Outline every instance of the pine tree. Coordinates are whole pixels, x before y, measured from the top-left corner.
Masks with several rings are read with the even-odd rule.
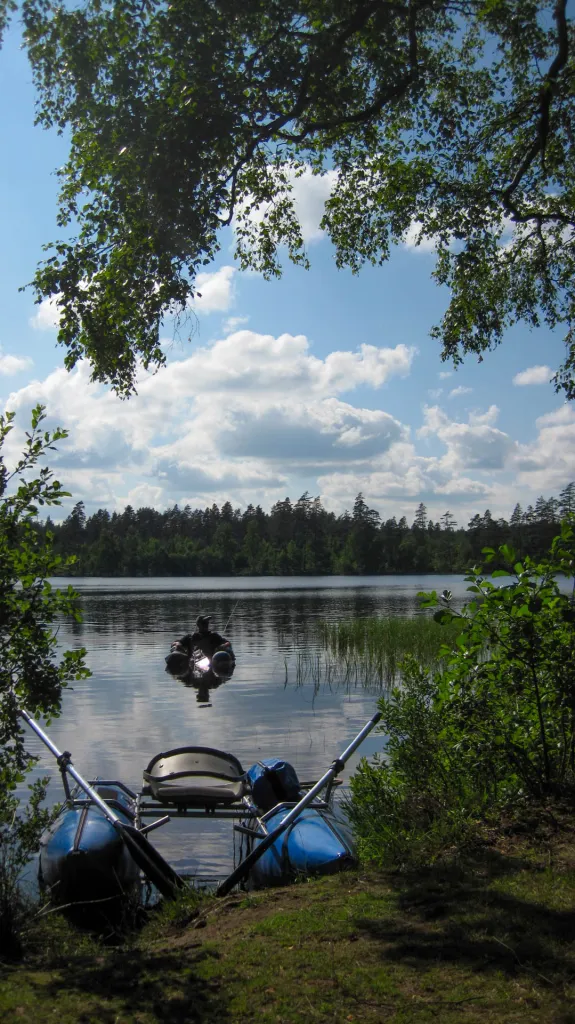
[[[453,532],[457,525],[456,521],[451,512],[447,510],[440,518],[441,528],[445,531],[449,532]]]
[[[412,529],[425,530],[427,525],[427,509],[424,503],[420,503],[416,511]]]
[[[565,518],[566,516],[575,514],[575,482],[571,482],[562,490],[559,496],[559,507],[562,517]]]

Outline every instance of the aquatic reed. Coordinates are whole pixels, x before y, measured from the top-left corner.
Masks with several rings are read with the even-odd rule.
[[[362,687],[376,690],[387,689],[399,680],[401,663],[407,655],[413,656],[422,667],[431,670],[441,668],[443,660],[439,651],[444,645],[452,646],[460,630],[457,623],[442,627],[428,616],[420,615],[413,618],[391,617],[370,617],[332,623],[320,623],[318,629],[319,648],[298,652],[296,659],[296,680],[299,685],[312,682],[317,689],[322,685],[333,686]]]

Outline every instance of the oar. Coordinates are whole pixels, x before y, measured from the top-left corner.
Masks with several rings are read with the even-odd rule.
[[[125,843],[133,859],[146,876],[165,898],[174,898],[178,890],[184,887],[185,883],[134,825],[124,822],[100,796],[95,789],[86,782],[74,767],[68,754],[62,754],[34,719],[24,709],[19,708],[18,713],[48,748],[58,761],[59,766],[67,772],[113,825]]]
[[[348,759],[380,720],[383,715],[378,711],[362,729],[353,741],[335,761],[324,775],[286,815],[278,826],[264,838],[259,841],[257,845],[229,876],[219,885],[216,891],[216,896],[224,896],[240,881],[247,875],[257,861],[274,843],[283,832],[290,826],[313,801],[320,791],[328,785],[342,769]]]

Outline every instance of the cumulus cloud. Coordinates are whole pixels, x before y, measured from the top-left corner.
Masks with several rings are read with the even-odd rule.
[[[51,297],[43,299],[38,305],[37,312],[29,319],[29,323],[34,329],[44,331],[57,329],[59,325],[59,315],[60,317],[59,303],[60,295],[56,295]]]
[[[494,405],[486,410],[470,412],[465,422],[454,419],[438,406],[424,407],[422,425],[415,436],[426,444],[423,448],[410,439],[406,427],[401,438],[391,442],[388,448],[367,461],[365,467],[335,468],[319,476],[322,494],[327,503],[338,511],[351,506],[355,495],[361,489],[365,499],[386,514],[405,515],[412,518],[418,503],[425,502],[430,515],[436,519],[447,510],[457,508],[461,523],[480,508],[490,507],[494,512],[508,515],[516,500],[525,500],[517,488],[519,458],[525,455],[517,441],[496,426],[499,409]],[[551,423],[539,426],[557,430],[559,426],[554,416]],[[560,423],[564,430],[570,428],[564,413]],[[533,488],[529,489],[526,501],[533,501]]]
[[[282,334],[276,337],[243,329],[204,348],[197,349],[189,358],[170,365],[162,375],[162,381],[172,389],[172,394],[191,394],[209,391],[257,394],[264,403],[273,394],[283,397],[297,387],[299,394],[327,395],[344,392],[363,385],[379,388],[394,376],[405,376],[409,373],[416,350],[401,343],[392,348],[363,344],[355,351],[334,351],[323,360],[310,354],[308,339],[303,335]],[[154,386],[146,384],[144,390]]]
[[[424,423],[418,433],[420,437],[428,438],[434,436],[444,444],[447,450],[441,461],[442,466],[454,472],[473,469],[490,471],[503,469],[509,457],[517,447],[516,443],[505,433],[496,428],[493,424],[496,416],[496,407],[491,407],[487,418],[475,415],[466,424],[452,420],[437,406],[424,409]]]
[[[162,487],[149,484],[139,484],[128,492],[126,496],[127,502],[135,508],[147,507],[156,508],[162,508],[164,505],[164,492]]]
[[[222,325],[222,330],[224,334],[229,334],[234,332],[239,328],[245,326],[249,321],[249,316],[232,316],[225,320]]]
[[[90,378],[90,368],[84,361],[69,375],[63,368],[12,393],[6,407],[18,411],[17,427],[7,439],[8,450],[18,452],[32,407],[39,402],[47,406],[49,427],[59,424],[70,430],[70,437],[50,459],[75,500],[85,500],[87,508],[145,504],[164,507],[174,502],[206,505],[231,499],[235,504],[261,503],[265,508],[286,494],[319,493],[334,512],[350,506],[359,490],[381,513],[411,516],[421,500],[435,519],[449,508],[463,521],[482,507],[507,516],[516,501],[531,503],[536,493],[557,493],[572,477],[575,464],[575,410],[566,405],[538,419],[534,441],[523,445],[498,426],[499,409],[494,405],[456,417],[436,402],[424,408],[421,427],[413,436],[408,425],[385,410],[385,386],[409,374],[416,351],[403,344],[382,347],[369,342],[316,357],[305,335],[265,335],[234,324],[234,332],[168,363],[156,376],[140,370],[139,395],[125,403]],[[375,395],[373,402],[352,400],[356,388]],[[414,414],[414,407],[405,388],[405,409]]]
[[[0,375],[5,376],[11,376],[33,366],[33,361],[31,358],[2,353],[0,348]]]
[[[461,396],[472,393],[473,389],[469,387],[463,386],[459,386],[449,391],[449,398],[453,398]]]
[[[330,195],[337,181],[338,172],[330,170],[322,174],[313,174],[311,167],[305,167],[302,172],[294,168],[287,171],[287,177],[291,190],[291,197],[293,201],[295,213],[300,225],[303,241],[308,244],[321,240],[325,233],[320,227],[320,223],[323,217],[326,202]],[[249,220],[255,224],[260,224],[265,218],[271,207],[266,203],[262,203],[249,212]],[[246,201],[245,206],[250,206]],[[270,173],[274,172],[270,167]]]
[[[516,462],[519,483],[528,487],[531,493],[556,493],[575,477],[575,409],[569,404],[565,404],[553,411],[536,419],[537,437],[531,444],[519,445]]]
[[[432,237],[422,235],[422,224],[417,221],[413,221],[403,237],[403,246],[409,250],[417,250],[420,252],[431,253],[435,251],[436,245],[436,240]]]
[[[549,383],[553,371],[546,365],[536,365],[517,373],[513,378],[513,384],[517,386],[523,386]]]
[[[308,243],[320,240],[325,233],[319,226],[324,213],[325,204],[331,193],[337,180],[337,171],[329,171],[324,174],[314,175],[308,167],[300,177],[291,177],[293,195],[296,213],[300,224],[304,241]]]
[[[387,413],[364,409],[359,409],[335,399],[325,399],[310,406],[291,401],[265,409],[255,415],[251,409],[238,410],[232,422],[220,435],[220,447],[224,454],[243,457],[252,456],[283,464],[288,458],[292,465],[302,465],[311,460],[314,465],[356,463],[386,450],[403,435],[402,425]]]
[[[19,412],[18,421],[24,428],[32,407],[40,401],[47,406],[50,426],[60,424],[70,430],[70,441],[62,443],[53,460],[78,501],[113,489],[116,497],[110,506],[141,493],[160,505],[168,500],[213,501],[232,496],[241,502],[276,500],[278,488],[285,492],[291,474],[301,466],[314,473],[318,467],[350,466],[385,451],[403,435],[403,425],[383,411],[359,408],[336,397],[360,386],[379,388],[392,378],[408,374],[415,351],[404,345],[385,347],[363,344],[355,351],[335,351],[321,359],[311,353],[308,339],[302,335],[263,335],[244,329],[193,351],[187,359],[174,360],[158,375],[141,372],[138,396],[125,403],[91,379],[89,366],[83,362],[70,374],[59,368],[42,381],[35,381],[11,395],[7,406]]]
[[[233,300],[233,284],[234,276],[237,272],[235,267],[228,265],[220,267],[217,271],[199,273],[195,280],[195,288],[197,293],[191,303],[194,310],[204,314],[208,314],[218,311],[228,311]]]
[[[450,507],[456,506],[462,509],[461,521],[463,522],[468,510],[476,509],[478,504],[492,503],[493,489],[485,482],[462,476],[449,478],[443,481],[435,478],[432,471],[417,459],[412,465],[400,467],[398,472],[387,470],[377,470],[366,473],[353,473],[335,472],[319,477],[322,497],[328,506],[339,512],[352,507],[356,495],[360,490],[369,504],[379,509],[384,517],[405,515],[411,520],[420,501],[426,503],[431,516],[437,518]]]

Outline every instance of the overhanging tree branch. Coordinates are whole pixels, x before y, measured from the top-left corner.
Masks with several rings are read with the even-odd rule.
[[[559,75],[567,63],[569,52],[569,43],[566,13],[567,0],[557,0],[554,15],[557,25],[558,51],[548,71],[539,93],[539,121],[537,131],[537,136],[523,158],[511,182],[501,194],[505,208],[510,212],[514,220],[539,219],[530,215],[521,215],[512,200],[512,196],[536,158],[540,153],[543,170],[545,170],[545,151],[549,132],[551,104],[556,92]]]
[[[386,4],[380,0],[373,1],[359,7],[356,13],[340,32],[326,56],[317,55],[311,59],[303,74],[298,97],[292,109],[287,113],[277,117],[258,132],[234,167],[225,184],[231,184],[230,201],[227,218],[219,219],[222,226],[228,226],[232,223],[236,202],[238,176],[242,169],[251,160],[258,146],[273,138],[292,143],[302,142],[310,135],[320,132],[329,132],[348,125],[364,123],[376,116],[387,105],[402,97],[416,79],[418,71],[416,18],[419,10],[432,6],[433,0],[414,1],[407,6]],[[312,99],[308,90],[313,75],[319,72],[325,75],[333,71],[341,56],[344,44],[356,33],[362,29],[373,15],[384,8],[408,16],[409,72],[396,83],[383,85],[376,93],[371,104],[353,113],[345,113],[334,119],[307,122],[299,133],[283,132],[283,126],[299,120]],[[322,36],[316,34],[315,39],[321,40]]]

